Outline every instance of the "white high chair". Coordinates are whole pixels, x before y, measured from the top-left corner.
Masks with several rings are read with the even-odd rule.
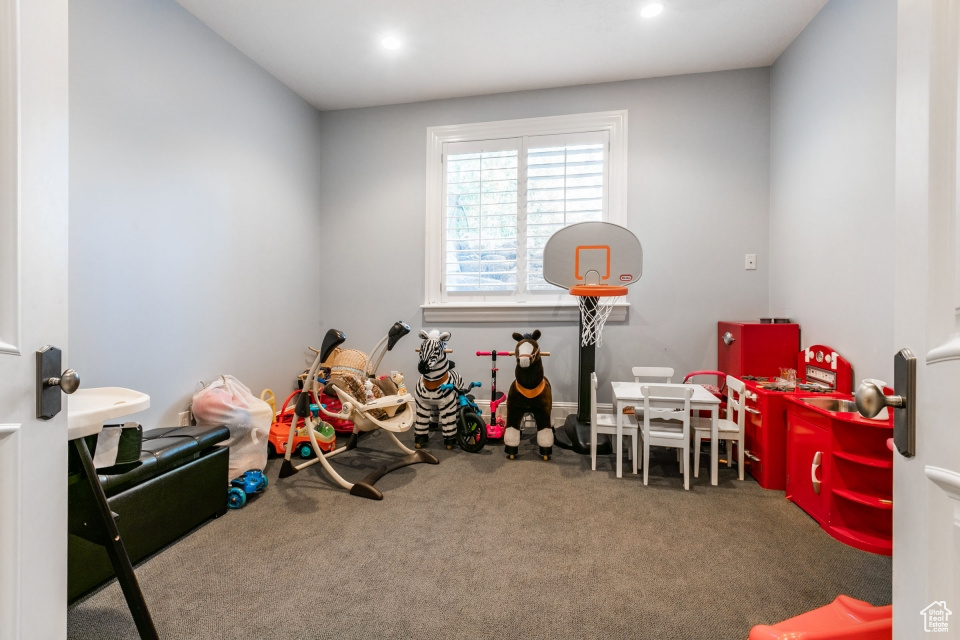
[[[643,441],[643,457],[644,485],[648,484],[650,446],[672,447],[678,449],[680,469],[684,477],[684,489],[689,491],[689,457],[691,416],[690,409],[693,388],[670,386],[643,385],[640,390],[643,396],[643,417],[640,437]]]

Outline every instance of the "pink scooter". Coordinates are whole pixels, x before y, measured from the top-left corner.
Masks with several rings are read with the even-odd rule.
[[[490,418],[487,422],[487,436],[488,440],[498,440],[502,439],[506,425],[504,419],[496,416],[498,406],[506,400],[506,394],[497,390],[496,383],[497,373],[498,369],[496,365],[497,361],[497,356],[509,356],[514,354],[512,352],[500,351],[477,351],[476,356],[488,356],[492,358],[491,375],[492,373],[491,384]]]

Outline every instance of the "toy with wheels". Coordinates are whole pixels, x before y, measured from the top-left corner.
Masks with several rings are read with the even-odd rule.
[[[352,420],[354,428],[346,445],[324,454],[317,439],[317,433],[313,428],[307,431],[311,446],[317,457],[296,465],[291,462],[292,448],[286,451],[280,473],[280,478],[286,478],[315,463],[319,463],[330,478],[353,495],[379,500],[383,498],[383,494],[372,485],[387,473],[405,466],[420,463],[438,464],[438,460],[428,452],[411,450],[402,444],[395,434],[406,432],[415,422],[414,399],[408,394],[388,395],[372,401],[363,396],[355,397],[339,385],[334,389],[342,404],[341,412],[334,413],[322,404],[318,405],[321,413],[328,418]],[[328,459],[356,448],[360,435],[378,429],[384,430],[397,447],[406,455],[393,463],[376,469],[359,482],[353,483],[342,477],[330,464]],[[321,388],[317,375],[321,365],[336,347],[344,342],[346,338],[342,332],[332,329],[326,333],[320,349],[306,377],[307,385],[315,396],[319,396]],[[299,423],[310,418],[308,394],[302,392],[297,401],[288,439],[290,442]],[[407,326],[396,322],[388,337],[381,341],[388,351],[405,332],[393,329],[400,325],[408,331]]]
[[[518,455],[522,421],[527,413],[534,417],[537,429],[537,441],[540,454],[545,461],[551,457],[554,440],[554,431],[551,423],[552,403],[552,390],[549,382],[544,373],[542,357],[550,354],[541,351],[538,343],[541,333],[538,329],[531,333],[523,334],[515,332],[512,337],[518,342],[514,353],[516,357],[515,380],[510,387],[507,396],[507,427],[503,437],[505,454],[512,460]]]
[[[684,384],[688,383],[694,377],[708,376],[716,378],[716,384],[701,384],[705,389],[722,401],[719,410],[719,417],[722,418],[726,416],[726,379],[727,375],[723,372],[714,370],[703,370],[688,373],[683,380]],[[700,417],[710,418],[710,411],[702,410],[699,413]]]
[[[487,424],[487,436],[488,440],[502,440],[506,425],[506,421],[501,417],[497,417],[497,410],[500,404],[506,401],[506,394],[497,390],[496,382],[498,369],[497,364],[497,356],[506,356],[513,355],[513,352],[490,350],[492,351],[477,351],[476,356],[488,356],[492,358],[491,375],[491,387],[490,418]]]
[[[318,431],[317,439],[321,449],[326,453],[336,448],[336,434],[333,427],[329,423],[319,420],[319,405],[315,403],[310,404],[311,419],[304,422],[295,430],[293,444],[289,445],[289,439],[290,426],[295,413],[293,406],[288,406],[289,402],[302,392],[296,389],[285,400],[278,415],[272,424],[268,438],[268,453],[274,455],[282,455],[286,453],[287,446],[292,446],[301,458],[309,458],[313,456],[312,446],[306,429],[312,428]],[[339,400],[337,406],[338,410],[340,406]]]
[[[474,388],[482,386],[481,382],[471,382],[467,388],[463,389],[455,388],[450,382],[440,386],[442,390],[452,390],[457,393],[458,407],[456,441],[463,450],[472,453],[480,452],[487,442],[487,426],[481,416],[481,412],[475,401],[474,397],[468,393]]]
[[[248,495],[262,492],[268,486],[268,477],[260,470],[248,470],[241,476],[233,479],[228,490],[227,499],[228,507],[232,509],[238,509],[242,507],[246,504]]]
[[[418,449],[428,444],[430,423],[438,423],[441,429],[445,446],[450,450],[456,442],[458,411],[457,392],[462,382],[460,374],[455,368],[455,363],[445,356],[452,351],[445,346],[452,335],[448,332],[441,332],[435,329],[429,332],[421,330],[419,335],[423,343],[415,350],[419,352],[418,371],[421,375],[416,386],[416,398],[417,412],[414,444]]]

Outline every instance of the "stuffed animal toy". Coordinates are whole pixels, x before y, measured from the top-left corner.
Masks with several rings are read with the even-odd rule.
[[[461,388],[461,375],[454,369],[455,363],[446,357],[446,342],[451,336],[450,332],[429,331],[421,330],[419,336],[423,340],[420,347],[418,370],[421,376],[417,382],[415,396],[417,407],[414,445],[418,449],[427,445],[429,438],[428,432],[431,421],[439,423],[446,448],[451,450],[456,444],[458,405],[456,389]],[[453,388],[440,389],[444,383],[452,383]]]
[[[511,384],[507,396],[507,426],[504,433],[505,452],[510,459],[514,459],[518,452],[523,418],[527,413],[532,414],[536,423],[539,451],[544,460],[550,460],[554,438],[554,433],[551,424],[552,400],[552,390],[548,380],[545,376],[538,340],[542,334],[539,330],[527,334],[513,333],[513,337],[517,342],[515,353],[517,364],[515,370],[515,381]]]
[[[404,377],[401,372],[393,371],[391,374],[391,378],[397,387],[397,392],[395,393],[402,395],[407,393],[406,386],[405,387]]]

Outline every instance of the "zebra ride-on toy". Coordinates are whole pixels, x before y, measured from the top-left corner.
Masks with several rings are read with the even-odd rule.
[[[421,330],[419,335],[422,340],[421,346],[416,349],[419,353],[418,371],[421,375],[416,386],[416,401],[415,448],[420,449],[428,444],[430,422],[439,423],[446,448],[451,450],[456,443],[457,423],[459,408],[456,390],[461,387],[462,379],[453,361],[447,359],[446,354],[451,352],[446,346],[446,342],[452,335],[448,332],[441,332],[435,329],[429,332]],[[443,385],[448,384],[453,385],[442,389]]]
[[[474,388],[483,386],[481,382],[472,382],[464,389],[455,388],[450,382],[440,386],[440,390],[444,390],[448,387],[456,392],[459,405],[457,419],[457,442],[463,450],[472,453],[479,452],[485,445],[487,441],[487,426],[481,416],[481,412],[473,396],[468,393]]]

